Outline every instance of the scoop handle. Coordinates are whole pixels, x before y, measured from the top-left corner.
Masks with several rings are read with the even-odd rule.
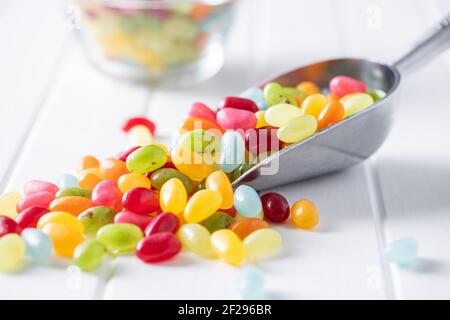
[[[423,38],[406,54],[394,63],[394,66],[403,74],[407,74],[425,65],[438,55],[450,47],[450,13],[442,19],[440,23]]]

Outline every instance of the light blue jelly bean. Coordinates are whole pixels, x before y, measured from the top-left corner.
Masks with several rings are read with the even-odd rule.
[[[226,131],[222,137],[221,144],[220,165],[223,171],[227,173],[231,172],[238,167],[244,162],[245,158],[245,144],[244,140],[242,136],[239,132],[235,131]]]
[[[243,268],[240,272],[238,279],[238,287],[240,294],[243,299],[253,300],[254,299],[263,299],[265,295],[264,290],[264,275],[262,271],[257,268],[253,266],[248,266]]]
[[[73,175],[69,174],[61,174],[57,179],[57,184],[60,189],[70,188],[79,186],[77,177]]]
[[[385,249],[385,258],[390,262],[395,263],[402,267],[406,267],[414,263],[416,260],[418,252],[418,243],[416,239],[412,238],[405,238],[394,241],[388,245]]]
[[[235,208],[240,215],[247,217],[257,217],[262,210],[262,206],[260,198],[258,194],[254,189],[249,186],[245,185],[241,185],[235,190],[234,197],[234,204]]]
[[[269,107],[268,106],[265,100],[263,90],[257,87],[252,87],[241,93],[240,97],[244,98],[249,99],[255,102],[260,110],[265,110]]]
[[[43,232],[37,229],[31,228],[26,228],[21,234],[26,246],[26,250],[27,254],[31,257],[34,262],[43,263],[47,262],[52,253],[52,247],[53,247],[51,239]]]

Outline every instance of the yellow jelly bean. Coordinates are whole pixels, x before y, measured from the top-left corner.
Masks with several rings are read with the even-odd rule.
[[[327,97],[321,94],[312,94],[305,99],[302,104],[302,111],[306,114],[314,116],[316,118],[318,118],[321,112],[325,107],[328,103],[328,101]]]
[[[277,133],[278,138],[282,141],[288,143],[295,143],[305,139],[311,136],[316,132],[318,125],[317,119],[313,116],[309,115],[306,115],[295,119],[291,121],[286,125],[280,128]]]
[[[300,228],[305,229],[312,229],[318,225],[319,221],[319,216],[317,208],[314,203],[305,199],[303,199],[298,201],[292,206],[291,211],[291,217],[294,224]]]
[[[42,231],[48,235],[52,241],[54,253],[57,255],[65,257],[72,257],[75,249],[79,244],[83,242],[83,235],[78,231],[63,224],[57,223],[46,223],[43,228]]]
[[[18,192],[10,192],[0,196],[0,214],[3,215],[7,216],[13,219],[17,216],[17,211],[16,207],[18,202],[20,201],[22,197],[20,193]]]
[[[212,173],[207,177],[206,182],[206,188],[212,190],[218,191],[222,197],[222,204],[220,205],[220,209],[230,209],[233,205],[233,189],[229,179],[227,175],[222,171],[217,171]]]
[[[345,117],[348,117],[354,114],[359,112],[373,104],[374,104],[374,101],[372,97],[368,94],[365,93],[355,94],[354,96],[349,98],[343,103],[345,111]]]
[[[187,192],[182,181],[176,178],[172,178],[164,183],[160,190],[160,205],[162,210],[165,211],[170,212],[174,214],[178,214],[182,212],[186,206],[187,202]]]
[[[46,214],[40,218],[37,224],[37,229],[43,229],[47,223],[56,223],[61,224],[80,233],[84,233],[84,225],[73,215],[69,213],[60,211],[51,212]]]
[[[198,255],[205,258],[217,258],[212,248],[210,240],[210,232],[203,225],[197,224],[183,224],[177,233],[177,235],[183,246],[186,249],[193,252]]]
[[[131,146],[145,146],[149,145],[153,143],[153,136],[151,132],[146,126],[142,125],[136,125],[131,128],[128,132],[128,137]]]
[[[273,229],[260,229],[255,231],[246,237],[243,242],[246,247],[250,261],[255,262],[259,259],[262,258],[268,257],[276,253],[281,249],[282,243],[282,239],[280,233]]]
[[[246,247],[237,235],[232,231],[228,229],[222,229],[215,232],[211,235],[211,242],[213,249],[216,253],[219,258],[229,264],[234,265],[240,265],[245,259],[247,254]]]
[[[21,236],[14,234],[8,234],[0,238],[0,272],[15,272],[21,267],[24,256],[26,251],[24,242]]]
[[[189,223],[198,223],[206,219],[217,211],[221,205],[223,200],[221,194],[217,191],[206,189],[197,192],[190,198],[184,210],[184,220]]]
[[[297,85],[297,89],[298,89],[304,92],[306,96],[311,96],[309,95],[320,93],[320,90],[314,82],[308,81],[304,81]]]
[[[200,181],[204,179],[218,168],[217,164],[219,161],[220,153],[216,152],[214,156],[209,153],[201,154],[185,148],[179,143],[171,152],[171,159],[176,168],[181,172],[189,177],[194,180]]]
[[[260,110],[255,113],[257,120],[256,128],[259,128],[269,126],[265,119],[265,112],[264,110]]]
[[[285,125],[290,122],[290,121],[303,115],[303,111],[299,108],[289,104],[281,103],[283,104],[278,104],[271,107],[265,111],[265,119],[268,124],[274,127],[281,127]]]
[[[339,99],[339,102],[342,104],[346,102],[353,97],[361,93],[350,93]]]
[[[142,187],[148,189],[152,188],[151,187],[151,183],[150,179],[145,176],[140,174],[130,173],[131,174],[126,174],[121,176],[118,180],[118,186],[121,192],[125,193],[130,190],[135,188]]]

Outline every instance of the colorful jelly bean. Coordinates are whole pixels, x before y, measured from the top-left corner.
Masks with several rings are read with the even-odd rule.
[[[97,168],[91,168],[80,172],[78,176],[78,181],[80,188],[84,188],[86,189],[93,190],[97,184],[101,182],[103,178],[102,178],[100,170]]]
[[[183,133],[188,132],[194,130],[205,130],[221,132],[223,131],[219,125],[216,121],[211,121],[207,119],[199,117],[195,117],[189,116],[180,124],[179,129],[180,133]]]
[[[163,211],[167,211],[176,214],[182,213],[187,203],[187,193],[182,181],[176,178],[173,178],[165,182],[160,191],[160,206]]]
[[[283,196],[279,194],[274,192],[270,192],[263,195],[261,199],[264,215],[267,219],[275,223],[281,223],[285,221],[289,218],[290,214],[290,209],[288,201]]]
[[[70,227],[65,224],[50,222],[52,223],[46,223],[42,229],[42,230],[51,240],[53,244],[53,250],[56,255],[64,257],[71,258],[76,247],[83,241],[83,237],[82,233],[75,229]]]
[[[234,197],[234,205],[236,209],[239,214],[245,217],[254,217],[261,213],[262,209],[262,205],[258,194],[252,187],[245,185],[241,185],[235,190]]]
[[[28,196],[20,200],[17,204],[17,212],[21,212],[29,208],[34,207],[38,207],[49,208],[50,204],[53,200],[55,196],[51,193],[46,191],[41,191],[43,192],[38,192]]]
[[[92,195],[92,190],[87,189],[83,188],[74,187],[70,187],[68,188],[62,189],[58,192],[56,196],[57,198],[61,198],[73,196],[85,197],[86,198],[91,199]]]
[[[48,192],[52,194],[55,196],[59,189],[58,186],[52,183],[44,181],[38,180],[31,180],[26,183],[24,187],[24,194],[25,196],[29,196],[43,191]]]
[[[362,82],[347,76],[337,76],[332,79],[329,86],[331,92],[339,97],[343,97],[346,95],[353,93],[362,93],[366,92],[366,85]]]
[[[185,208],[183,216],[185,221],[189,223],[198,223],[205,220],[218,210],[221,205],[223,200],[220,192],[212,190],[205,189],[197,192],[189,199]]]
[[[127,160],[129,155],[141,147],[142,146],[134,146],[120,153],[116,156],[117,159],[126,162]]]
[[[157,189],[161,189],[164,184],[169,180],[175,178],[182,182],[188,194],[192,193],[195,187],[193,182],[188,176],[177,170],[172,168],[163,168],[159,169],[152,173],[151,178],[151,183],[153,187]]]
[[[268,83],[264,88],[264,92],[263,90],[265,100],[267,105],[270,107],[274,105],[286,102],[287,98],[284,94],[282,86],[277,83]]]
[[[394,263],[402,267],[408,267],[412,265],[416,262],[418,251],[418,243],[416,239],[412,238],[405,238],[403,239],[396,240],[392,242],[385,248],[384,255],[387,261]]]
[[[96,186],[92,192],[92,201],[95,206],[104,206],[112,208],[117,211],[120,211],[122,208],[122,194],[119,188],[115,182],[111,180],[105,180],[96,185]]]
[[[154,140],[153,136],[150,130],[145,126],[141,125],[137,125],[130,129],[128,133],[128,139],[131,146],[140,146],[140,147],[149,145],[153,144]]]
[[[308,200],[304,199],[295,202],[291,209],[291,218],[295,225],[300,228],[305,229],[313,229],[318,225],[319,221],[319,216],[318,211],[314,203]]]
[[[131,174],[126,174],[121,176],[118,181],[118,186],[121,192],[125,193],[132,189],[140,187],[150,189],[151,187],[151,183],[150,179],[145,176],[140,174],[130,173]]]
[[[50,211],[47,208],[35,207],[31,207],[23,211],[16,217],[16,221],[18,225],[22,230],[28,228],[36,228],[38,223],[39,219]]]
[[[104,245],[100,241],[94,240],[89,240],[85,242],[78,245],[74,252],[74,262],[81,270],[86,271],[90,271],[96,269],[102,262],[106,249]]]
[[[210,239],[212,247],[215,252],[220,259],[231,265],[240,265],[245,259],[247,255],[246,247],[236,234],[232,231],[227,229],[223,229],[217,231],[212,234]]]
[[[5,235],[7,234],[16,233],[14,234],[19,234],[21,233],[21,229],[16,221],[11,218],[7,216],[1,216],[0,214],[0,238]]]
[[[46,224],[52,223],[56,223],[61,224],[82,234],[85,231],[83,223],[79,221],[76,217],[69,213],[65,212],[49,212],[40,218],[37,225],[37,229],[43,229]]]
[[[327,105],[329,101],[328,100],[324,95],[320,94],[313,94],[311,95],[310,95],[303,101],[302,106],[302,110],[305,115],[311,115],[315,117],[317,119],[322,111]]]
[[[207,228],[210,233],[212,233],[218,230],[227,228],[233,223],[233,219],[229,214],[225,213],[219,211],[215,213],[202,222],[202,225]]]
[[[362,94],[357,94],[352,96],[348,99],[344,100],[343,105],[344,105],[345,113],[345,117],[348,117],[363,110],[364,109],[374,104],[374,101],[371,95],[364,93],[360,93]]]
[[[120,212],[114,216],[114,223],[118,224],[116,223],[132,224],[137,226],[144,232],[149,223],[153,220],[153,217],[149,214],[138,214],[133,212],[127,211],[123,211],[121,212]]]
[[[332,101],[323,109],[318,118],[318,129],[319,131],[324,129],[340,121],[344,118],[345,112],[344,106],[338,101]]]
[[[246,237],[243,242],[246,247],[248,256],[251,261],[256,262],[257,260],[271,256],[280,251],[282,244],[282,240],[281,236],[278,231],[272,229],[264,228],[255,231]]]
[[[239,132],[235,131],[226,131],[222,137],[220,159],[220,165],[223,171],[227,172],[227,173],[231,172],[243,163],[245,159],[245,142],[242,136]]]
[[[158,211],[160,207],[159,200],[154,191],[146,188],[139,187],[131,190],[124,194],[122,199],[123,207],[128,210],[135,213],[140,214],[147,214]]]
[[[261,110],[255,113],[255,115],[257,120],[256,127],[257,128],[259,128],[269,126],[265,119],[265,111],[263,110]]]
[[[103,227],[98,231],[97,236],[97,240],[103,244],[109,252],[115,254],[119,254],[126,253],[134,251],[138,242],[143,239],[143,233],[141,229],[135,225],[131,224],[111,224]]]
[[[147,226],[145,230],[145,235],[147,236],[158,233],[165,232],[172,233],[176,233],[179,228],[180,224],[179,218],[175,215],[169,212],[163,212],[154,218]]]
[[[210,259],[215,257],[215,254],[212,248],[210,240],[210,232],[203,226],[199,224],[188,223],[181,226],[177,234],[184,248],[202,257]]]
[[[123,175],[129,173],[127,166],[125,162],[114,158],[106,158],[100,162],[100,168],[99,166],[100,173],[102,178],[106,180],[111,180],[115,182]]]
[[[15,218],[17,215],[17,206],[20,201],[21,201],[22,197],[21,193],[15,192],[10,192],[0,196],[0,214],[3,215],[7,216],[11,218]],[[21,209],[19,212],[22,211]]]
[[[237,221],[232,224],[229,228],[242,240],[243,240],[249,235],[257,230],[265,228],[270,228],[270,224],[265,221],[261,219],[257,218],[246,218]]]
[[[310,96],[311,95],[320,93],[320,89],[314,82],[308,81],[303,81],[297,85],[297,88],[302,91],[303,91],[306,96]]]
[[[205,160],[204,154],[202,154],[185,149],[180,145],[176,145],[172,150],[171,154],[171,158],[177,170],[194,180],[198,180],[199,181],[205,178],[211,173],[217,170],[217,165],[213,162],[206,161],[211,157],[207,156]]]
[[[33,261],[39,263],[46,263],[50,259],[53,249],[53,245],[51,240],[48,235],[40,230],[32,228],[28,228],[23,231],[21,235],[26,246],[26,252],[28,256],[30,256]]]
[[[202,103],[198,102],[196,102],[191,105],[188,109],[187,114],[192,117],[201,118],[206,119],[214,123],[216,122],[216,113],[213,111],[206,105]]]
[[[85,170],[88,169],[99,168],[100,164],[100,163],[97,158],[96,158],[92,156],[86,156],[82,158],[81,158],[77,166],[77,172],[80,173]]]
[[[163,166],[167,161],[167,155],[163,149],[157,146],[153,145],[148,145],[150,146],[145,146],[138,149],[131,154],[129,156],[126,163],[126,166],[130,172],[135,173],[144,174],[155,170]]]
[[[283,104],[278,104],[271,107],[265,112],[265,121],[271,126],[279,128],[287,124],[292,120],[301,116],[304,114],[302,110],[289,104],[281,103]]]
[[[136,256],[140,259],[146,263],[157,263],[166,261],[174,257],[181,251],[182,245],[178,238],[174,234],[166,232],[162,232],[158,233],[152,234],[139,242],[136,248]]]
[[[144,126],[152,133],[150,134],[155,134],[156,128],[156,126],[154,122],[147,118],[143,117],[135,117],[133,118],[127,119],[122,125],[122,130],[126,133],[127,133],[134,127],[139,125]]]
[[[281,148],[281,143],[277,135],[277,129],[272,127],[264,127],[258,129],[252,130],[248,130],[245,135],[245,141],[247,150],[256,156],[262,153],[269,153],[278,152]]]
[[[245,266],[240,272],[238,279],[238,287],[240,294],[243,299],[253,300],[262,299],[265,297],[264,286],[264,276],[263,272],[259,269],[253,266]]]
[[[103,206],[97,206],[88,209],[80,214],[77,218],[82,224],[84,228],[84,234],[88,236],[95,236],[100,228],[106,225],[111,224],[115,221],[115,217],[116,213],[112,208]]]
[[[253,112],[245,110],[230,108],[225,108],[218,111],[216,117],[217,122],[221,128],[226,129],[235,129],[233,130],[239,129],[244,130],[251,129],[256,127],[256,122],[257,122],[255,114]]]
[[[20,269],[26,251],[25,244],[21,236],[14,234],[8,234],[0,238],[0,272],[7,272],[9,273],[18,271]]]
[[[222,171],[215,171],[208,176],[205,182],[205,188],[212,190],[217,191],[221,194],[222,198],[222,203],[219,208],[222,209],[230,209],[233,205],[234,200],[233,195],[233,189],[227,175]]]
[[[381,90],[374,89],[372,90],[367,90],[367,94],[368,94],[373,98],[374,102],[378,102],[377,101],[382,99],[386,96],[386,92],[385,92]]]
[[[78,180],[79,179],[75,176],[71,174],[63,174],[57,177],[57,184],[60,190],[61,189],[71,188],[75,188],[79,187]]]
[[[280,128],[277,134],[278,138],[282,141],[288,143],[295,143],[306,139],[312,136],[316,132],[317,128],[317,122],[316,118],[310,115],[306,115],[294,119],[284,126]]]
[[[254,113],[258,111],[258,108],[255,102],[249,99],[244,98],[240,97],[225,97],[220,103],[218,107],[218,111],[219,110],[226,108],[231,108],[235,109],[246,110],[251,112]]]
[[[77,216],[86,210],[94,206],[93,202],[89,199],[85,197],[75,196],[71,196],[69,197],[59,198],[52,201],[49,206],[50,211],[62,211],[70,213],[75,216]]]

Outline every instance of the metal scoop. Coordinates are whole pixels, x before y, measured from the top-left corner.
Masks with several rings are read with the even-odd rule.
[[[364,81],[368,88],[382,90],[387,93],[385,97],[366,109],[320,132],[305,140],[281,150],[256,165],[233,183],[235,187],[241,184],[246,184],[260,190],[333,172],[352,166],[368,158],[382,145],[388,134],[392,124],[395,104],[398,96],[401,76],[429,62],[439,54],[450,47],[450,13],[440,23],[434,30],[425,37],[409,52],[392,65],[384,64],[368,60],[348,58],[318,62],[292,71],[272,79],[267,82],[277,82],[284,86],[294,86],[302,81],[312,80],[321,87],[326,87],[332,78],[338,75],[346,75]]]

